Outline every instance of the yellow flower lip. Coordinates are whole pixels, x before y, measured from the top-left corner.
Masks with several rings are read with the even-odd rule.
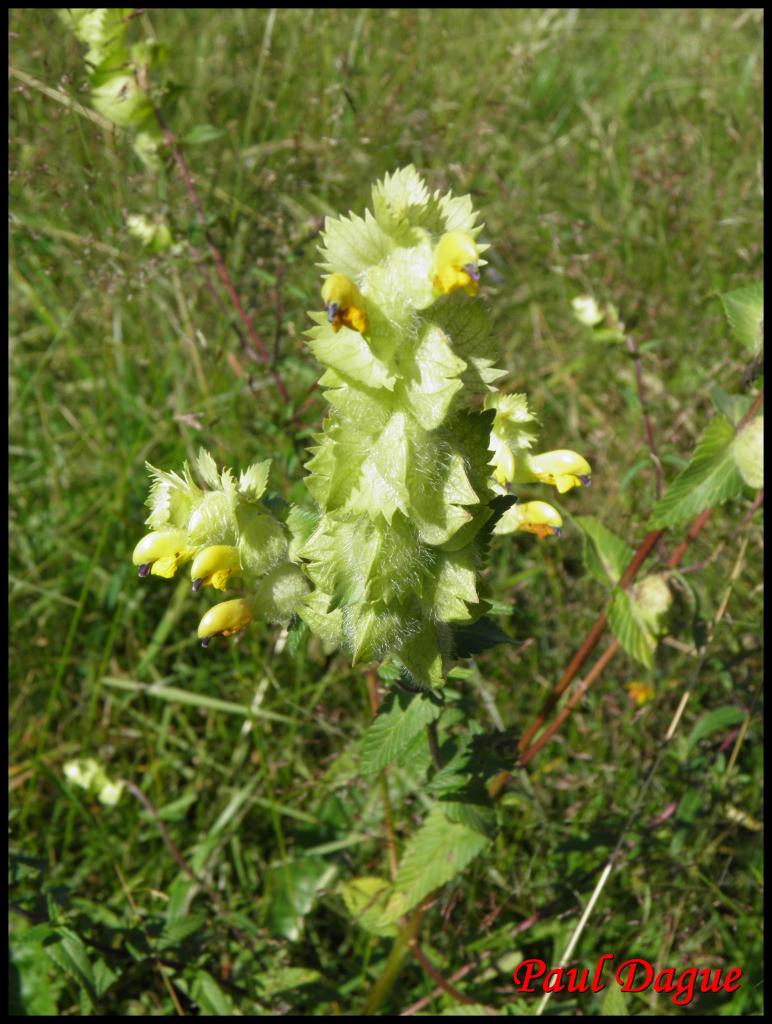
[[[577,486],[590,486],[592,470],[587,460],[577,453],[570,450],[556,450],[528,458],[528,464],[531,471],[540,481],[555,486],[559,493],[563,493]]]
[[[239,632],[247,626],[253,619],[253,612],[252,605],[246,599],[234,599],[217,604],[209,609],[202,618],[198,627],[198,637],[202,642],[202,646],[206,647],[212,638],[219,635],[227,637]]]
[[[471,295],[476,295],[480,278],[478,265],[479,255],[474,241],[470,235],[460,231],[451,231],[441,237],[434,251],[432,282],[435,293],[448,294],[459,288],[463,288]]]
[[[328,320],[336,334],[344,325],[363,335],[367,331],[368,323],[365,300],[355,283],[343,273],[332,273],[324,282],[322,289],[322,298],[324,302]]]
[[[193,551],[188,548],[187,533],[183,530],[170,529],[151,532],[141,539],[133,551],[132,562],[139,567],[139,576],[144,578],[150,573],[167,578],[173,577],[180,563],[189,559]]]
[[[212,545],[205,548],[196,556],[191,567],[192,588],[194,593],[198,592],[202,585],[211,585],[217,589],[225,590],[229,578],[240,571],[240,561],[238,551],[235,547],[227,545]]]
[[[495,534],[507,534],[517,531],[529,532],[541,538],[545,538],[553,536],[561,537],[563,522],[561,515],[554,507],[543,501],[531,501],[510,506],[493,529]]]
[[[561,537],[563,522],[562,518],[557,510],[548,503],[540,501],[531,501],[518,506],[518,510],[523,518],[519,529],[529,532],[543,538],[551,536]]]

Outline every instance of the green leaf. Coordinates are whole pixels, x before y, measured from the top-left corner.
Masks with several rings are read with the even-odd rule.
[[[458,626],[453,628],[453,635],[455,655],[458,659],[471,657],[502,643],[515,644],[514,640],[507,634],[491,618],[483,617],[473,624],[468,626]]]
[[[270,893],[267,920],[268,925],[274,933],[282,936],[293,942],[299,939],[302,931],[304,918],[314,906],[320,890],[330,885],[338,869],[319,857],[307,857],[270,869],[266,879]]]
[[[735,464],[731,449],[736,434],[732,425],[725,417],[717,417],[705,430],[689,463],[670,485],[662,498],[656,503],[647,528],[654,530],[677,526],[694,518],[702,512],[742,493],[744,482]]]
[[[747,716],[747,712],[741,708],[730,706],[723,706],[707,713],[700,718],[694,726],[687,740],[687,751],[691,752],[700,741],[712,735],[716,732],[729,729],[734,726],[739,725]]]
[[[610,984],[602,999],[599,1011],[599,1015],[604,1016],[630,1016],[630,1011],[628,1005],[623,993],[617,984]]]
[[[653,656],[657,646],[657,640],[629,592],[617,589],[614,594],[608,613],[609,627],[625,651],[632,657],[647,668],[651,668],[653,664]]]
[[[81,992],[81,997],[91,1009],[97,998],[97,993],[92,968],[85,945],[75,933],[64,927],[59,927],[54,930],[52,938],[44,943],[45,952],[58,968],[76,982]]]
[[[333,332],[324,314],[309,313],[318,326],[310,329],[307,333],[311,350],[318,361],[334,370],[344,378],[373,389],[382,388],[390,391],[394,388],[396,377],[388,365],[376,356],[362,335],[344,326],[337,333]]]
[[[394,892],[379,922],[380,927],[393,923],[423,900],[426,896],[455,877],[480,853],[489,845],[490,840],[477,831],[469,828],[463,824],[450,821],[439,803],[432,807],[427,819],[405,848],[394,885]]]
[[[182,139],[183,144],[190,145],[202,145],[216,140],[222,137],[225,133],[224,129],[210,124],[201,124],[193,127]]]
[[[161,951],[174,949],[195,933],[204,931],[207,915],[203,910],[185,916],[169,920],[165,924],[157,943],[157,949]]]
[[[394,242],[380,227],[370,212],[366,211],[364,219],[352,213],[348,217],[326,218],[324,230],[324,244],[320,251],[322,258],[321,267],[327,271],[342,273],[355,280],[363,271],[385,259],[394,246]]]
[[[399,757],[417,735],[431,722],[439,718],[443,706],[427,694],[415,694],[393,691],[383,701],[377,715],[366,731],[361,742],[361,766],[364,774],[374,774]]]
[[[763,282],[756,282],[748,286],[725,293],[720,296],[732,332],[737,340],[756,355],[760,352],[763,344],[763,328],[764,306]]]
[[[630,547],[599,520],[591,516],[584,516],[575,518],[584,535],[592,544],[584,544],[584,555],[585,567],[598,582],[606,586],[617,584],[630,563],[634,553]]]
[[[753,398],[747,395],[729,394],[716,384],[711,384],[708,390],[711,400],[717,411],[724,416],[735,426],[748,410],[752,404]]]
[[[239,1015],[237,1007],[229,995],[223,991],[212,976],[204,970],[199,968],[196,972],[190,991],[190,996],[198,1005],[201,1015],[225,1017]]]
[[[268,459],[253,464],[245,471],[240,474],[239,481],[239,490],[249,501],[257,501],[264,494],[267,484],[272,460]]]
[[[338,889],[343,899],[351,919],[368,933],[383,937],[389,936],[394,937],[400,932],[396,924],[379,925],[379,921],[385,910],[387,902],[392,890],[391,884],[380,877],[368,877],[357,878],[341,884]]]
[[[43,940],[53,933],[53,929],[46,925],[42,933],[39,928],[19,930],[14,926],[9,933],[9,990],[8,1013],[10,1017],[29,1016],[58,1016],[57,1000],[62,984],[61,980],[54,981],[50,978],[51,966],[44,954]]]

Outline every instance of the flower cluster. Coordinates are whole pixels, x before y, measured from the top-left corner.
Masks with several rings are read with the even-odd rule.
[[[323,311],[309,314],[316,325],[308,332],[310,350],[325,369],[320,381],[331,408],[311,450],[306,483],[316,507],[295,507],[278,516],[261,501],[268,475],[267,463],[256,464],[236,482],[228,470],[219,474],[210,457],[202,452],[196,467],[207,489],[197,487],[186,466],[183,477],[154,470],[148,524],[152,530],[133,553],[141,575],[172,576],[181,563],[190,562],[194,590],[207,585],[223,590],[239,579],[246,595],[214,607],[201,621],[199,636],[231,635],[257,615],[281,622],[297,614],[329,647],[342,646],[356,662],[392,657],[405,677],[423,688],[442,686],[451,660],[460,654],[459,630],[472,628],[490,607],[481,571],[485,567],[492,535],[522,530],[543,537],[559,535],[563,523],[558,511],[542,500],[518,504],[509,489],[520,483],[548,483],[561,494],[590,481],[590,465],[574,451],[532,452],[537,430],[525,396],[500,393],[496,385],[502,377],[483,304],[476,300],[485,249],[470,198],[430,193],[413,167],[389,175],[373,188],[373,213],[327,220],[323,236]]]
[[[133,561],[142,577],[156,575],[167,578],[174,576],[180,565],[190,562],[193,593],[208,585],[224,592],[231,581],[240,581],[247,595],[214,605],[202,618],[197,632],[205,647],[213,636],[229,636],[239,632],[256,617],[279,623],[289,622],[298,601],[310,590],[302,570],[291,561],[286,528],[262,500],[267,484],[270,462],[255,463],[236,480],[228,468],[219,473],[212,457],[202,449],[194,465],[204,487],[197,486],[186,463],[181,476],[147,466],[154,480],[148,501],[150,512],[146,522],[152,529],[134,548]]]

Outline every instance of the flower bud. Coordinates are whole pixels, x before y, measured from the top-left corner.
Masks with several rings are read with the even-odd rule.
[[[764,418],[762,414],[754,418],[744,429],[739,432],[732,443],[732,455],[739,471],[747,485],[755,489],[763,488],[764,482],[764,469],[763,465],[764,443]]]
[[[243,599],[234,599],[217,604],[208,610],[199,623],[198,636],[202,641],[202,646],[207,646],[212,637],[220,635],[227,637],[239,632],[253,620],[253,611],[251,603]]]
[[[553,536],[560,536],[563,523],[562,518],[556,509],[547,503],[540,501],[533,501],[511,506],[501,517],[494,528],[493,533],[499,535],[507,534],[517,531],[531,532],[541,538]]]
[[[569,450],[557,450],[526,458],[530,470],[539,481],[555,486],[560,494],[564,493],[576,486],[589,486],[592,471],[588,462],[581,455]]]
[[[180,563],[188,560],[193,554],[195,550],[188,547],[186,530],[156,530],[143,537],[135,547],[132,558],[133,563],[139,567],[139,574],[142,578],[150,573],[166,578],[173,577]]]
[[[469,295],[476,295],[480,276],[478,266],[479,256],[477,247],[470,235],[460,231],[451,231],[442,236],[435,249],[434,256],[432,282],[434,290],[439,294],[448,294],[457,289],[463,287]]]
[[[333,273],[325,281],[322,288],[322,296],[333,331],[337,333],[343,325],[363,335],[367,330],[368,324],[364,298],[354,282],[344,274],[338,273]]]
[[[193,591],[197,592],[201,586],[210,585],[217,589],[225,591],[229,577],[240,572],[239,554],[236,548],[228,545],[213,545],[202,549],[195,558],[191,567],[191,578],[193,582]]]

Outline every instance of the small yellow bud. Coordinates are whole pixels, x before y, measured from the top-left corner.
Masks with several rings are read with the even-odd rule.
[[[253,611],[250,602],[243,599],[234,599],[217,604],[209,609],[200,621],[198,629],[198,636],[202,642],[202,646],[207,646],[212,637],[220,635],[227,637],[237,633],[249,624],[253,618]]]
[[[186,531],[170,529],[151,532],[141,539],[135,548],[132,557],[133,563],[139,567],[139,576],[144,577],[150,573],[166,578],[173,577],[179,565],[191,557],[196,549],[188,547]]]
[[[590,465],[581,455],[569,450],[556,450],[527,458],[528,467],[539,481],[555,486],[560,494],[564,493],[576,486],[589,486],[592,472]]]
[[[327,315],[333,329],[337,333],[343,325],[363,335],[367,330],[368,321],[365,309],[365,300],[354,282],[344,274],[334,272],[325,281],[322,288],[322,297],[326,307]]]
[[[235,547],[224,545],[213,545],[203,549],[195,558],[191,567],[191,578],[193,582],[193,591],[197,593],[201,586],[210,585],[217,589],[225,591],[229,576],[240,573],[240,563],[238,551]]]
[[[641,706],[653,698],[655,694],[654,688],[643,682],[638,681],[627,684],[626,689],[629,696],[635,702],[637,706]]]
[[[434,251],[432,282],[435,292],[439,294],[448,294],[462,286],[470,295],[476,295],[480,276],[478,267],[479,255],[474,240],[462,231],[451,231],[442,236]]]
[[[541,538],[553,536],[560,536],[563,523],[562,518],[557,510],[546,502],[538,501],[532,501],[514,505],[505,512],[494,528],[494,534],[500,535],[520,531],[532,533]]]

